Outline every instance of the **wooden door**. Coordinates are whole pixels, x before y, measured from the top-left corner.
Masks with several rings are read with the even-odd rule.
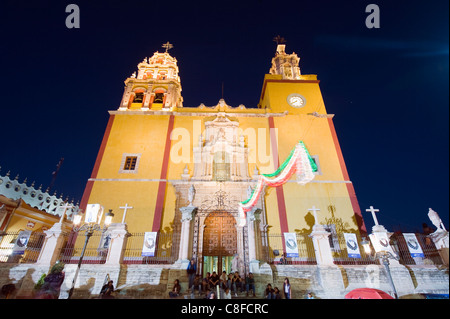
[[[217,261],[217,271],[220,275],[223,269],[223,257],[232,256],[237,253],[237,238],[235,218],[230,214],[226,212],[211,212],[205,220],[204,224],[205,224],[203,239],[203,251],[202,255],[205,257],[218,257],[213,259]]]

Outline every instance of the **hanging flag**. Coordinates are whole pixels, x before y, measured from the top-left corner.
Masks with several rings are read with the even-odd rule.
[[[15,244],[12,250],[12,255],[20,255],[24,254],[28,244],[32,231],[30,230],[23,230],[25,231],[20,231],[17,238],[15,242]]]
[[[145,257],[151,257],[155,256],[156,242],[156,240],[157,232],[145,232],[144,241],[142,251],[142,256]]]
[[[286,248],[286,256],[287,258],[294,257],[299,257],[298,248],[297,242],[296,233],[284,233],[285,242]]]
[[[403,233],[403,236],[407,245],[409,250],[412,257],[420,257],[424,258],[425,257],[422,249],[419,243],[415,234],[413,233]]]
[[[256,204],[263,191],[266,186],[273,187],[279,186],[287,182],[295,172],[297,175],[297,184],[304,185],[314,179],[314,174],[317,170],[317,166],[302,141],[300,141],[293,149],[288,157],[278,169],[274,173],[268,174],[261,174],[259,177],[258,182],[252,193],[248,199],[240,203],[238,208],[239,214],[239,226],[245,226],[246,222],[246,212],[250,211]]]
[[[344,236],[346,244],[347,253],[349,258],[361,258],[359,247],[356,236],[356,234],[352,233],[344,233]]]
[[[383,252],[388,252],[395,256],[397,255],[393,250],[391,245],[390,244],[389,238],[386,232],[377,232],[369,235],[369,237],[376,252],[380,252],[385,251]]]

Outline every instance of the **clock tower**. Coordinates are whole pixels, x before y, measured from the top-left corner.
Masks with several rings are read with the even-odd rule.
[[[319,166],[315,179],[309,186],[301,190],[292,182],[276,188],[278,208],[280,215],[280,230],[283,232],[288,230],[289,213],[284,217],[283,211],[289,212],[295,207],[294,202],[299,200],[299,196],[306,196],[301,202],[321,202],[322,206],[327,207],[328,212],[324,212],[330,219],[338,216],[344,220],[354,220],[349,224],[356,223],[360,232],[365,234],[366,230],[354,189],[348,173],[333,122],[334,113],[328,115],[320,88],[320,82],[315,74],[302,74],[299,64],[300,59],[295,52],[287,53],[283,38],[282,41],[277,41],[277,47],[275,55],[272,59],[269,74],[265,75],[258,108],[263,109],[268,113],[269,129],[277,131],[278,143],[273,143],[274,159],[275,163],[282,161],[289,153],[290,148],[298,141],[304,141]],[[285,113],[284,117],[272,117],[269,113]]]

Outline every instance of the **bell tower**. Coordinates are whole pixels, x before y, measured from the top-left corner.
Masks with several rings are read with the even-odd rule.
[[[178,107],[182,107],[183,99],[181,95],[181,85],[176,58],[172,57],[168,52],[173,46],[168,42],[162,46],[167,49],[163,53],[155,52],[151,58],[145,58],[142,62],[138,64],[138,71],[133,73],[130,77],[125,80],[125,87],[123,97],[118,111],[140,111],[157,110],[170,111]]]
[[[285,51],[286,44],[278,44],[277,47],[276,54],[274,58],[272,58],[272,65],[270,69],[269,73],[273,75],[281,75],[283,80],[299,80],[301,75],[299,64],[300,59],[294,51],[292,54],[287,54]]]

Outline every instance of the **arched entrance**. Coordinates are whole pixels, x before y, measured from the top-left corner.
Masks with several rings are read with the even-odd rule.
[[[202,254],[203,258],[203,273],[216,271],[217,273],[221,274],[224,269],[229,274],[231,271],[231,262],[234,256],[237,252],[237,234],[235,217],[231,214],[224,211],[215,211],[208,214],[204,221],[203,246]]]

